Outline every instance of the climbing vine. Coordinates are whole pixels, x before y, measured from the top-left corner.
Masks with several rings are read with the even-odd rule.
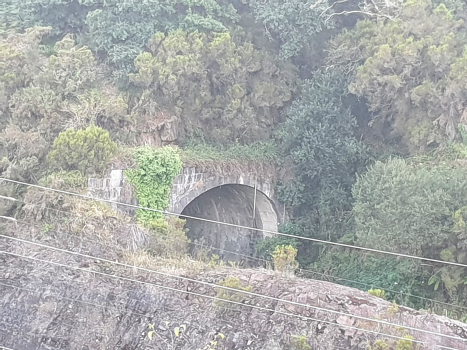
[[[173,147],[166,147],[155,149],[148,147],[142,147],[135,150],[134,157],[137,164],[137,168],[127,170],[125,174],[130,184],[134,186],[136,192],[135,194],[140,206],[161,210],[166,209],[169,203],[169,196],[173,181],[182,168],[182,162],[177,149]],[[160,219],[164,216],[160,213],[146,210],[138,209],[136,216],[139,221],[147,224],[156,219]]]

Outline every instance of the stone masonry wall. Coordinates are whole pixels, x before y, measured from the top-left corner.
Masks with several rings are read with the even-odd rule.
[[[209,190],[222,185],[231,184],[240,184],[249,186],[254,188],[256,183],[257,191],[260,191],[273,201],[278,213],[278,218],[281,223],[285,218],[285,213],[283,205],[274,200],[274,184],[271,177],[267,176],[261,178],[254,176],[220,174],[216,174],[200,170],[194,167],[183,168],[175,179],[170,196],[169,211],[180,214],[187,205],[201,194]],[[120,202],[128,204],[137,204],[132,188],[124,179],[124,170],[115,169],[110,171],[109,177],[101,179],[91,177],[88,181],[88,195],[98,198]],[[112,205],[114,208],[130,214],[134,214],[134,209],[123,206]]]

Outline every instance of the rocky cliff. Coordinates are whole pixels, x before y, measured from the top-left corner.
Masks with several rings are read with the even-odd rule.
[[[101,217],[93,214],[79,219],[79,223],[67,221],[53,227],[37,225],[37,217],[45,218],[40,209],[31,211],[34,221],[27,218],[1,225],[1,234],[94,256],[87,258],[0,237],[0,250],[14,254],[0,253],[0,345],[17,350],[50,349],[90,350],[99,349],[125,350],[174,349],[186,350],[203,349],[232,349],[271,350],[304,349],[322,350],[327,349],[378,349],[375,340],[379,339],[387,345],[387,349],[396,349],[399,339],[392,339],[386,335],[400,337],[409,335],[421,342],[420,349],[441,349],[437,346],[462,350],[467,349],[467,342],[403,328],[411,327],[449,336],[467,339],[467,325],[441,316],[420,312],[390,303],[361,291],[326,282],[285,276],[269,270],[251,270],[212,266],[184,257],[175,260],[150,256],[141,249],[146,239],[143,233],[134,225],[111,216]],[[229,277],[237,277],[244,287],[251,286],[253,292],[349,314],[381,320],[401,325],[397,327],[272,300],[229,292],[227,298],[241,302],[241,306],[199,296],[192,293],[218,298],[218,290],[212,286],[179,279],[108,263],[104,259],[134,264],[175,275],[215,284]],[[415,344],[404,349],[417,349]]]

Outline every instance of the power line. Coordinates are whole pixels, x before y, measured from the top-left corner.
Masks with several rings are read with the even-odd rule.
[[[111,307],[88,302],[77,299],[69,298],[61,296],[56,299],[63,300],[67,300],[73,302],[75,302],[86,305],[96,307],[107,309],[112,309],[120,312],[122,311],[115,307]],[[9,288],[27,291],[27,292],[32,293],[38,293],[38,291],[36,290],[29,289],[22,287],[1,282],[0,281],[0,286],[4,286]],[[151,316],[134,311],[125,311],[127,312],[123,312],[123,314],[129,314],[129,313],[133,314],[147,318],[150,318]],[[46,289],[45,287],[41,287],[39,288]],[[115,294],[111,292],[108,293],[116,295]],[[123,307],[123,304],[119,304],[122,305]]]
[[[444,302],[412,294],[402,291],[398,291],[387,288],[380,287],[366,283],[361,282],[347,279],[323,273],[321,273],[311,269],[297,269],[302,273],[308,274],[307,273],[320,275],[324,277],[329,278],[345,281],[351,283],[359,284],[367,287],[384,290],[392,293],[401,295],[405,295],[409,297],[417,298],[423,300],[430,301],[434,303],[443,305],[467,310],[467,307],[461,305],[457,305]]]
[[[62,296],[57,296],[56,299],[61,300],[67,300],[71,302],[74,302],[89,306],[91,306],[105,309],[109,309],[114,310],[118,312],[122,315],[134,314],[146,318],[154,318],[154,315],[145,314],[137,312],[131,309],[126,309],[123,311],[116,307],[97,304],[77,299],[69,298]],[[3,286],[14,289],[23,290],[29,293],[38,293],[38,291],[14,285],[4,283],[0,282],[0,286]],[[42,289],[47,290],[47,287],[38,287]],[[224,309],[234,310],[234,309],[223,307]],[[115,293],[109,292],[109,294],[117,295]],[[119,303],[121,305],[126,308],[126,305]],[[132,291],[128,289],[127,291]]]
[[[406,296],[428,301],[438,304],[460,309],[467,309],[467,307],[452,304],[420,296],[415,295],[405,292],[401,291],[397,291],[387,288],[379,287],[375,285],[352,280],[347,279],[326,274],[322,273],[312,269],[306,269],[300,268],[299,270],[300,272],[311,273],[315,274],[329,278],[340,280],[361,285],[368,287],[380,289],[400,295],[406,295]],[[271,262],[267,260],[219,248],[205,245],[193,242],[187,242],[188,244],[201,247],[225,252],[231,254],[243,257],[250,260],[260,261],[266,264],[270,264]],[[55,211],[71,215],[70,211],[65,211],[53,208],[45,207],[32,203],[27,203],[23,201],[10,197],[0,196],[0,199],[3,199],[15,201],[28,205],[39,207],[43,209]],[[25,221],[15,219],[10,217],[0,216],[2,218],[16,222],[22,223],[38,227],[38,226]],[[182,240],[178,240],[176,241],[182,242]]]
[[[292,305],[314,309],[320,311],[342,315],[380,324],[397,327],[402,327],[411,330],[438,336],[461,341],[467,341],[467,339],[463,339],[459,337],[446,335],[417,328],[408,326],[404,326],[394,323],[346,313],[319,307],[269,296],[261,294],[219,285],[186,277],[175,275],[141,267],[101,258],[81,253],[75,252],[30,241],[15,237],[7,236],[0,233],[0,237],[38,246],[56,251],[92,259],[97,259],[101,261],[126,267],[162,275],[168,277],[206,285],[215,288],[223,289],[252,296],[258,297],[279,302],[287,303]]]
[[[415,295],[401,291],[397,291],[387,288],[378,287],[378,286],[334,276],[319,272],[315,270],[307,268],[307,269],[301,268],[297,270],[303,273],[308,274],[315,274],[326,278],[330,278],[340,280],[365,286],[367,287],[381,289],[393,293],[400,295],[404,295],[422,300],[429,301],[438,304],[452,307],[454,308],[467,310],[467,307],[459,305],[456,305],[436,300],[420,296]],[[253,260],[262,262],[266,264],[271,264],[271,261],[227,250],[223,249],[192,242],[187,242],[188,244],[197,246],[205,248],[217,250],[236,255]],[[10,217],[4,217],[0,216],[0,218],[4,218],[22,224],[39,228],[39,225],[35,225],[26,221],[22,220],[18,220]],[[69,215],[72,213],[52,208],[45,207],[41,207],[43,209],[53,210],[65,213]],[[39,207],[41,206],[31,203],[27,205],[31,205]],[[61,232],[63,234],[69,235],[69,233]],[[184,242],[185,241],[175,239],[180,242]],[[77,237],[76,235],[72,235],[73,237]],[[79,237],[82,241],[84,239]],[[17,200],[18,201],[24,203],[24,202]]]
[[[200,297],[229,303],[252,308],[264,311],[281,314],[292,317],[298,318],[303,320],[307,320],[329,324],[336,326],[352,329],[387,337],[402,340],[409,340],[406,338],[397,336],[379,332],[380,331],[372,331],[353,326],[343,325],[339,325],[332,322],[282,311],[266,308],[259,306],[216,297],[170,287],[120,276],[105,273],[67,265],[47,260],[40,259],[30,256],[4,251],[0,251],[0,254],[7,254],[21,258],[28,259],[54,265],[71,269],[83,271],[89,273],[123,280],[153,286],[155,287],[185,294],[194,295]],[[408,341],[425,345],[424,342],[415,339]],[[461,350],[448,347],[444,347],[445,349],[454,350]],[[232,289],[236,292],[242,292],[238,289]],[[398,325],[402,328],[406,328],[408,327]],[[456,338],[456,340],[464,340],[460,338]],[[216,288],[221,286],[214,285]],[[434,346],[438,347],[440,346],[436,345]]]
[[[219,221],[196,217],[178,214],[171,212],[144,207],[120,202],[97,198],[67,191],[60,190],[43,186],[31,184],[19,181],[4,178],[0,178],[0,181],[4,181],[55,192],[97,201],[130,207],[136,209],[146,210],[172,216],[182,216],[190,219],[238,228],[249,230],[259,231],[276,235],[293,238],[342,247],[346,248],[355,249],[376,253],[389,255],[408,258],[417,260],[428,261],[448,265],[464,267],[467,267],[467,265],[459,263],[434,259],[421,257],[407,254],[386,251],[358,246],[334,242],[288,234],[275,231],[251,227]]]
[[[60,296],[56,299],[61,300],[68,300],[72,302],[76,302],[85,305],[89,305],[101,308],[108,309],[112,309],[118,311],[121,315],[128,314],[133,314],[141,316],[150,319],[155,317],[153,316],[139,313],[132,310],[123,312],[116,307],[112,307],[81,301],[83,300],[74,299]],[[15,289],[22,290],[32,294],[37,293],[35,294],[39,293],[35,290],[25,288],[14,285],[6,284],[0,282],[0,286],[1,285]],[[227,310],[236,311],[236,309],[230,308],[225,307],[227,306],[222,306],[222,308]],[[333,345],[333,348],[341,350],[347,350],[343,348]],[[75,324],[65,324],[70,327],[75,327]],[[0,349],[14,350],[3,347],[0,346]],[[61,326],[66,323],[60,322]],[[46,287],[41,287],[42,289],[46,289]],[[115,293],[110,293],[113,294]]]

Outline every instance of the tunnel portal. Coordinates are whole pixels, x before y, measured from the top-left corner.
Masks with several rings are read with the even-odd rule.
[[[192,242],[201,242],[212,248],[212,253],[227,261],[247,261],[239,254],[253,256],[255,252],[255,245],[258,240],[272,235],[262,230],[277,231],[278,225],[278,217],[273,201],[263,193],[250,186],[237,184],[228,184],[213,188],[201,194],[189,203],[182,211],[181,218],[186,219],[187,235]],[[195,217],[256,228],[257,230],[229,226],[187,218],[185,216]]]

